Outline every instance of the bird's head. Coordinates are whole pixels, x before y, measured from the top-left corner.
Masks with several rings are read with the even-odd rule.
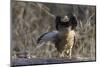
[[[74,15],[70,14],[72,15],[67,15],[63,17],[59,16],[56,17],[56,29],[59,30],[66,30],[75,29],[77,25],[77,21]]]

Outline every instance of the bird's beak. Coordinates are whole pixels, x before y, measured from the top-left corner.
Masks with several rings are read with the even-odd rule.
[[[61,20],[64,22],[70,21],[69,20],[68,16],[65,16],[64,19]]]

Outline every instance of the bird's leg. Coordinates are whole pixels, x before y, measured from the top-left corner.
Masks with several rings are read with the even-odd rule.
[[[61,58],[65,57],[64,56],[64,50],[63,52],[59,52],[60,59]]]
[[[68,46],[65,51],[64,49],[64,52],[67,58],[71,59],[72,48],[68,48]]]
[[[73,48],[70,48],[69,53],[69,59],[71,59],[72,49]]]
[[[72,56],[72,49],[73,45],[69,46],[67,46],[66,51],[67,56],[70,60]]]

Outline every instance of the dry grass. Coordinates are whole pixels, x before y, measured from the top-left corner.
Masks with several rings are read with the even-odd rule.
[[[95,60],[95,53],[96,53],[95,49],[96,43],[95,39],[96,31],[95,27],[96,23],[95,18],[95,6],[87,6],[71,5],[67,5],[59,4],[61,5],[55,4],[38,3],[26,2],[19,2],[17,1],[12,3],[12,23],[11,21],[12,27],[11,25],[12,33],[11,32],[12,37],[11,42],[12,58],[16,58],[15,55],[15,54],[19,53],[21,54],[25,54],[25,51],[29,57],[34,58],[58,58],[58,54],[54,45],[48,45],[50,44],[37,48],[39,49],[35,48],[39,46],[36,42],[38,37],[45,32],[46,32],[50,31],[55,30],[55,16],[57,15],[61,15],[63,16],[69,13],[73,13],[77,18],[78,22],[78,25],[76,29],[77,36],[76,37],[76,45],[74,45],[73,52],[72,56],[77,58],[80,59],[88,59]]]

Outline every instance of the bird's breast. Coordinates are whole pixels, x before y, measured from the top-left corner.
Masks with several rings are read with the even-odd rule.
[[[66,46],[72,47],[74,43],[75,32],[76,31],[73,30],[69,31],[66,35],[66,39],[67,43]]]

